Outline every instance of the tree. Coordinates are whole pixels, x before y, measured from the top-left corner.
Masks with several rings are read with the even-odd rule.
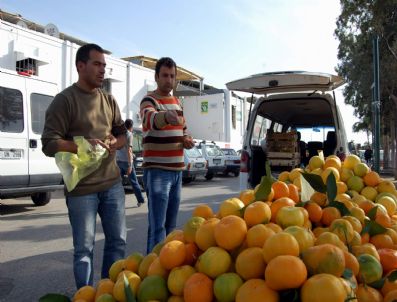
[[[354,130],[359,130],[366,126],[372,132],[372,111],[372,98],[373,68],[372,39],[376,34],[379,38],[380,68],[380,94],[381,102],[380,106],[381,116],[381,139],[386,163],[388,159],[389,146],[392,146],[393,154],[395,154],[396,136],[397,74],[397,0],[341,0],[341,13],[337,20],[337,27],[334,33],[340,42],[338,49],[338,57],[339,61],[336,71],[345,78],[346,84],[344,90],[345,103],[352,105],[354,109],[354,113],[361,121]],[[397,171],[393,164],[396,176]]]

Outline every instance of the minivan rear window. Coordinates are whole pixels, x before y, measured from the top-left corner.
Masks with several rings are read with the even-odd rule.
[[[19,90],[3,87],[0,86],[0,131],[10,133],[19,133],[23,132],[24,128],[23,113],[23,98],[22,94]]]

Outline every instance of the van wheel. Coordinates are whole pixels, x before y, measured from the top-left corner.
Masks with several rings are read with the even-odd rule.
[[[207,173],[205,176],[206,179],[209,180],[213,179],[214,175],[213,173]]]
[[[239,171],[235,171],[234,174],[235,177],[238,177],[240,173]]]
[[[31,198],[33,202],[36,206],[43,206],[49,203],[49,202],[51,198],[51,193],[49,192],[38,192],[40,193],[35,193],[31,195]]]

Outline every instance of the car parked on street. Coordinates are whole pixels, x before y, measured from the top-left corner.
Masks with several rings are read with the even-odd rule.
[[[206,159],[205,159],[197,148],[198,147],[194,147],[190,149],[184,149],[184,160],[186,168],[182,173],[182,177],[183,183],[189,183],[194,180],[199,176],[205,177],[208,171],[208,164]]]
[[[223,148],[221,149],[225,156],[225,165],[226,167],[223,173],[226,177],[229,173],[233,173],[235,177],[239,176],[240,172],[240,157],[234,149],[230,148]]]
[[[225,158],[223,153],[219,146],[214,143],[213,141],[209,142],[209,141],[204,140],[197,143],[196,142],[196,146],[202,155],[208,162],[208,170],[205,176],[206,180],[211,180],[215,175],[217,173],[222,173],[225,169]]]

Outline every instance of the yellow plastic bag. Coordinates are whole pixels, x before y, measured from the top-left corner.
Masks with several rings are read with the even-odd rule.
[[[92,173],[101,165],[102,160],[108,156],[108,151],[100,145],[92,146],[83,136],[77,136],[73,138],[78,147],[77,154],[66,152],[56,152],[55,157],[56,163],[63,177],[68,192],[72,191],[76,186],[80,180]]]

